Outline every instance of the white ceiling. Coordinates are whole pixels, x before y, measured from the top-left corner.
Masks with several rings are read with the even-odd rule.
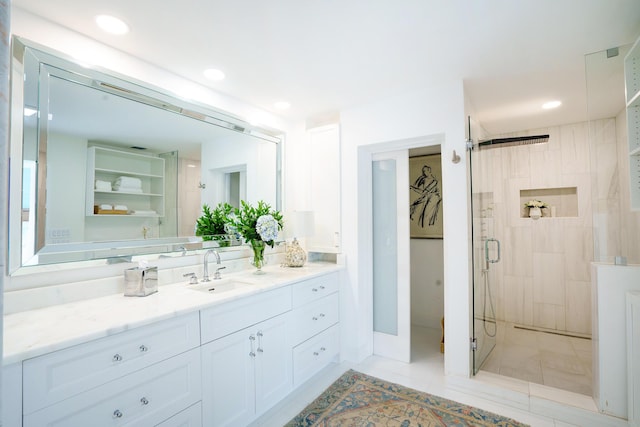
[[[490,134],[495,134],[586,120],[585,54],[631,43],[640,33],[640,0],[474,0],[245,0],[237,1],[203,0],[158,1],[146,0],[13,0],[12,4],[190,79],[293,120],[311,119],[424,86],[431,86],[445,79],[464,79],[466,92],[476,110],[476,117]],[[124,36],[107,35],[95,27],[93,16],[105,13],[121,17],[132,30]],[[208,67],[220,68],[226,73],[227,79],[215,83],[205,80],[201,72]],[[564,103],[558,110],[542,112],[539,108],[543,101],[558,99]],[[271,104],[279,100],[288,100],[293,106],[284,113],[275,111]],[[624,107],[619,99],[599,114],[614,115]]]

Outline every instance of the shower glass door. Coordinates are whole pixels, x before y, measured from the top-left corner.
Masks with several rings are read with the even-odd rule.
[[[495,264],[500,261],[500,243],[494,235],[494,225],[495,207],[491,175],[492,171],[490,154],[492,150],[482,150],[475,141],[470,151],[471,193],[472,213],[473,221],[472,225],[473,247],[473,340],[472,344],[473,358],[473,373],[476,374],[496,344],[496,336],[497,328],[495,312],[495,276]]]

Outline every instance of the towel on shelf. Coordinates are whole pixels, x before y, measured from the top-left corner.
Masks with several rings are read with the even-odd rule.
[[[119,211],[127,211],[128,209],[129,208],[125,205],[114,205],[113,209]]]
[[[114,184],[116,184],[120,186],[137,188],[135,187],[141,188],[142,183],[140,178],[125,176],[121,176],[116,179],[116,180]]]
[[[100,180],[96,180],[95,183],[95,189],[101,191],[112,191],[112,186],[111,182],[107,181]]]
[[[101,210],[112,210],[113,208],[113,206],[109,204],[101,204],[99,208]]]
[[[142,182],[140,178],[131,177],[125,176],[120,176],[114,181],[113,186],[113,190],[123,192],[142,193],[143,192],[142,187]]]

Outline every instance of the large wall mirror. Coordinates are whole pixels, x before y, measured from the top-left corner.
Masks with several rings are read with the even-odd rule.
[[[181,100],[169,94],[102,70],[87,68],[61,55],[14,36],[12,51],[12,103],[10,167],[9,274],[31,266],[65,262],[104,259],[108,262],[141,254],[155,254],[196,249],[213,243],[194,236],[194,226],[204,203],[214,206],[223,201],[237,205],[241,199],[253,202],[261,199],[281,210],[281,139],[278,132],[256,128],[235,117]]]

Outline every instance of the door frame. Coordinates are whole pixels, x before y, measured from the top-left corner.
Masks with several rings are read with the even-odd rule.
[[[366,354],[373,355],[373,251],[372,247],[373,243],[371,232],[373,224],[372,205],[372,160],[374,154],[393,151],[439,145],[445,147],[445,135],[441,133],[419,137],[397,140],[358,146],[358,187],[359,191],[358,198],[358,238],[357,245],[359,257],[358,264],[358,275],[360,279],[360,288],[362,292],[362,307],[365,314],[362,326],[359,330],[367,332],[365,345]],[[410,274],[410,265],[406,264],[407,274]]]

